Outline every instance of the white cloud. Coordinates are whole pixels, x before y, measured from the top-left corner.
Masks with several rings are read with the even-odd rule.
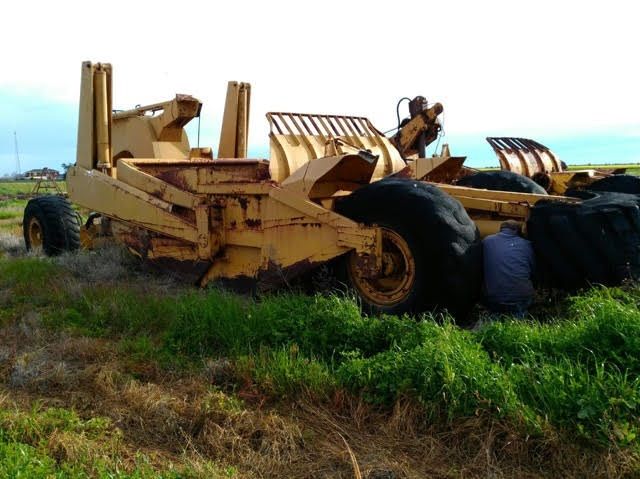
[[[635,2],[612,0],[607,2],[515,1],[335,1],[309,2],[276,0],[235,2],[159,1],[59,2],[21,0],[4,5],[0,39],[3,45],[0,86],[68,102],[77,101],[81,60],[110,61],[115,67],[114,87],[116,106],[121,108],[168,99],[176,92],[193,94],[205,102],[204,122],[211,123],[221,116],[226,82],[231,79],[252,82],[252,143],[266,142],[265,111],[280,110],[368,115],[381,129],[395,126],[395,103],[399,97],[422,94],[445,105],[447,131],[461,133],[527,134],[532,131],[582,131],[639,125],[640,95],[638,7]]]

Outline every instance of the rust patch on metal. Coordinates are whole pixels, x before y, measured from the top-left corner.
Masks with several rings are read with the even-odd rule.
[[[388,177],[413,179],[413,173],[410,167],[406,165],[406,167],[397,172],[392,174],[393,175],[388,175],[390,176]]]
[[[249,201],[248,198],[241,196],[240,195],[237,199],[242,209],[246,211],[247,210]]]
[[[269,162],[258,160],[217,159],[211,162],[206,171],[207,184],[220,183],[262,183],[270,181]]]
[[[382,272],[378,270],[377,263],[377,258],[373,255],[364,254],[360,255],[357,255],[356,263],[355,265],[356,269],[363,277],[368,278],[374,278],[378,277]]]
[[[173,205],[172,212],[176,215],[181,217],[194,225],[196,221],[196,215],[194,210],[177,205]]]
[[[270,291],[284,285],[288,285],[295,280],[317,267],[327,263],[321,262],[312,262],[308,260],[303,260],[287,267],[283,267],[272,261],[269,264],[268,268],[259,272],[257,277],[242,275],[231,278],[219,278],[211,283],[234,291],[239,293],[252,295]]]
[[[151,239],[149,235],[149,231],[139,228],[131,226],[123,222],[118,222],[119,225],[125,225],[117,230],[115,234],[118,240],[126,246],[141,258],[146,260],[150,246]]]
[[[487,137],[486,139],[496,154],[500,163],[501,169],[515,172],[531,178],[536,172],[562,172],[564,169],[557,156],[547,147],[531,139],[511,137]]]
[[[255,219],[249,218],[244,221],[247,227],[252,228],[260,228],[262,224],[261,221],[261,219]]]
[[[257,169],[256,174],[256,178],[260,181],[270,180],[270,175],[269,166],[268,164],[260,163]]]
[[[162,180],[170,184],[186,191],[191,191],[187,183],[183,177],[179,173],[185,170],[179,169],[169,169],[169,170],[162,172],[157,175],[157,178]]]
[[[179,276],[179,278],[185,282],[196,284],[197,280],[203,276],[211,265],[211,261],[193,260],[180,260],[166,256],[150,257],[153,249],[152,240],[152,235],[146,230],[139,228],[132,228],[125,231],[120,231],[117,236],[129,249],[141,259],[144,267],[164,273],[170,272]]]
[[[463,167],[466,157],[449,157],[446,162],[441,164],[424,176],[424,180],[440,183],[451,183],[458,178]]]
[[[472,175],[477,173],[477,171],[467,167],[463,166],[458,173],[456,180],[458,180],[464,177]]]

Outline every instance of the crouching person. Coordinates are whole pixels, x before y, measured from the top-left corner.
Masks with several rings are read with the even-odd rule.
[[[512,220],[502,222],[499,233],[486,237],[483,241],[484,269],[484,291],[487,308],[493,313],[510,315],[520,318],[524,317],[533,299],[535,291],[532,282],[532,277],[534,270],[534,254],[531,242],[522,237],[521,223]]]

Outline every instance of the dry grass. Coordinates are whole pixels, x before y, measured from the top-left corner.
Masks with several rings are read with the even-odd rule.
[[[344,437],[358,462],[364,477],[384,478],[389,477],[497,477],[539,478],[544,477],[633,477],[638,469],[638,458],[629,452],[613,451],[602,453],[582,448],[577,444],[569,444],[551,434],[542,439],[531,439],[516,433],[512,426],[481,417],[457,420],[447,430],[424,423],[420,407],[410,401],[399,402],[392,413],[381,413],[372,410],[355,399],[341,412],[325,406],[319,408],[317,404],[305,404],[296,418],[324,438],[317,446],[318,464],[328,465],[327,458],[342,459],[342,463],[334,462],[333,471],[341,471],[341,477],[353,477],[349,471],[350,453],[339,437]]]
[[[10,217],[0,218],[0,233],[5,237],[13,237],[17,239],[22,237],[22,212],[20,215],[15,217]]]
[[[97,283],[110,282],[117,282],[132,277],[135,263],[132,255],[122,248],[117,246],[110,246],[92,251],[84,251],[80,254],[74,253],[65,253],[54,258],[54,261],[68,271],[77,279],[81,279],[85,282]]]
[[[170,294],[174,294],[191,286],[189,283],[185,284],[178,276],[166,271],[162,272],[149,267],[143,263],[124,248],[118,245],[110,245],[91,251],[83,251],[79,253],[66,253],[53,258],[54,262],[62,267],[68,274],[65,287],[69,291],[76,291],[79,295],[86,288],[92,285],[112,285],[126,283],[131,285],[133,289],[152,295],[164,296]]]
[[[18,238],[22,237],[22,223],[23,213],[27,200],[21,199],[17,199],[13,197],[6,198],[0,193],[0,235],[4,237],[4,241],[10,241],[9,238],[14,237]],[[4,250],[3,246],[0,242],[0,251]]]

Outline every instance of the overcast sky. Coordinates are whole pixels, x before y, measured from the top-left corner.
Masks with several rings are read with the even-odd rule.
[[[176,93],[190,93],[204,102],[202,144],[216,145],[227,80],[252,82],[251,153],[261,156],[267,155],[267,125],[263,115],[270,110],[367,115],[380,130],[395,126],[395,106],[399,97],[421,95],[444,104],[446,138],[455,154],[470,154],[472,166],[495,161],[489,148],[479,149],[485,137],[513,135],[531,137],[557,145],[581,159],[640,161],[640,69],[638,62],[640,43],[638,2],[486,1],[395,2],[355,1],[277,1],[210,2],[180,1],[39,2],[25,0],[4,2],[0,34],[3,47],[0,68],[0,175],[15,170],[14,134],[17,130],[23,168],[73,162],[81,60],[112,62],[114,69],[114,107],[122,108],[169,99]]]

